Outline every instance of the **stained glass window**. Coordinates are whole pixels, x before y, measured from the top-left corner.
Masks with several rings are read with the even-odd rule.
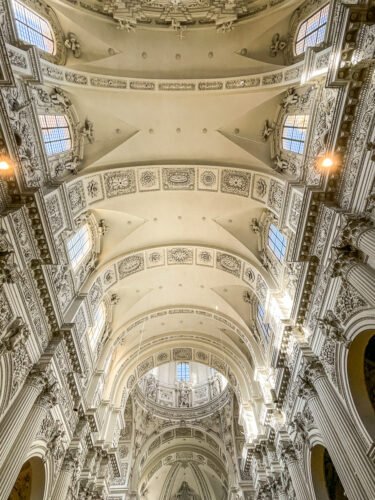
[[[270,328],[268,323],[264,323],[264,318],[265,312],[261,302],[258,302],[257,313],[257,321],[264,339],[266,343],[268,343],[270,338]]]
[[[190,379],[190,367],[189,363],[185,362],[183,362],[177,364],[177,380],[180,381],[189,381]]]
[[[39,118],[42,130],[43,139],[45,144],[47,155],[51,155],[60,153],[71,149],[72,145],[70,132],[67,120],[64,115],[39,115]]]
[[[85,224],[74,234],[68,242],[67,245],[69,256],[73,269],[76,269],[90,250],[91,246],[91,240],[87,224]]]
[[[324,39],[328,16],[329,9],[329,5],[326,5],[311,16],[302,23],[299,28],[297,35],[295,47],[296,55],[302,54],[308,46],[314,46],[324,41]]]
[[[55,48],[55,43],[51,28],[48,22],[43,18],[17,1],[14,1],[15,20],[19,38],[28,43],[36,46],[40,49],[53,55]]]
[[[278,259],[281,261],[283,260],[285,255],[286,247],[287,240],[272,223],[269,228],[268,239],[268,243],[269,247]]]
[[[306,137],[307,126],[308,126],[309,115],[288,115],[284,123],[282,134],[282,146],[284,150],[288,150],[294,152],[298,154],[302,154],[304,150],[304,145]]]

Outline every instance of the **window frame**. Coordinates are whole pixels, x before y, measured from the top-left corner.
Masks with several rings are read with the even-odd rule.
[[[178,382],[188,382],[190,381],[191,371],[190,363],[188,362],[178,362],[176,366],[176,377]],[[179,368],[180,366],[185,368],[181,369],[181,374]]]
[[[264,323],[265,310],[264,309],[262,303],[258,301],[256,318],[257,316],[257,322],[263,338],[267,344],[269,344],[271,336],[271,329],[269,323]]]
[[[66,244],[69,260],[73,271],[76,271],[85,259],[89,254],[93,244],[91,231],[90,231],[88,223],[86,223],[79,228],[68,240]],[[72,250],[76,248],[78,244],[78,251],[75,251],[72,255]],[[74,242],[71,244],[72,240]],[[81,232],[84,231],[84,234]]]
[[[104,329],[106,320],[106,310],[103,302],[100,302],[94,314],[93,321],[93,325],[89,331],[89,342],[91,350],[93,351]],[[97,317],[98,313],[100,315],[98,319]]]
[[[283,262],[285,257],[287,246],[287,239],[278,229],[272,222],[269,226],[268,231],[267,243],[268,247],[279,261],[279,262]],[[275,237],[271,239],[271,233]],[[280,245],[277,244],[280,243]]]
[[[47,156],[51,157],[62,154],[72,151],[73,147],[73,143],[71,127],[69,121],[69,120],[65,114],[40,114],[38,115],[43,141]],[[63,149],[53,151],[52,144],[62,144],[65,142],[70,142],[70,147]],[[64,130],[65,128],[68,132],[68,137],[60,137],[59,131],[56,139],[52,134],[56,134],[56,131]],[[55,119],[55,125],[57,126],[52,126],[51,121],[48,124],[47,119]],[[60,124],[56,120],[60,120],[65,122],[64,126]],[[45,135],[44,131],[48,131]]]
[[[13,19],[15,23],[16,31],[18,39],[24,43],[36,46],[41,51],[52,56],[56,56],[56,48],[57,44],[54,32],[50,22],[42,15],[19,0],[12,0]],[[44,22],[49,31],[48,35],[43,30],[43,26]],[[43,48],[39,43],[38,45],[36,38],[41,37]],[[52,50],[48,50],[48,42],[52,43]],[[22,31],[26,34],[25,37],[22,37]],[[35,20],[32,20],[31,16],[35,16]],[[35,33],[34,40],[32,34]],[[35,23],[33,28],[32,21]]]
[[[282,150],[287,151],[293,154],[297,154],[302,155],[304,154],[305,145],[309,123],[310,115],[305,113],[295,114],[297,113],[291,113],[287,114],[284,120],[281,135],[281,146]],[[296,124],[297,120],[303,117],[303,125]],[[286,130],[291,130],[291,137],[287,137]],[[290,143],[290,147],[286,147],[286,143],[288,140]],[[299,135],[301,134],[304,133],[303,141]],[[298,145],[297,151],[293,148],[293,144],[294,146]],[[293,119],[293,123],[288,123],[289,119]]]
[[[306,18],[300,22],[297,28],[293,46],[294,55],[297,57],[302,57],[308,47],[314,47],[319,45],[324,42],[328,22],[329,12],[329,2],[316,10],[312,13]],[[318,27],[307,33],[308,25],[309,21],[317,15],[319,13]],[[313,34],[316,34],[315,43],[310,45],[306,45],[305,40]],[[326,20],[324,24],[320,24],[322,17],[322,12],[326,9]],[[323,36],[321,40],[317,41],[318,37],[318,32],[324,27]],[[305,24],[307,27],[305,33],[303,37],[299,38],[300,33]],[[298,44],[303,42],[303,48],[299,53],[297,48]]]

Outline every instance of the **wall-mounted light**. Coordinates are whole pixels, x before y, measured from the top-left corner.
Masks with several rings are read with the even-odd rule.
[[[0,169],[1,171],[5,171],[10,169],[10,164],[9,160],[4,157],[1,157],[0,155]]]

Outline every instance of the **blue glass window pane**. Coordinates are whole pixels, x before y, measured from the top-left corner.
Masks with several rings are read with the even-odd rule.
[[[189,363],[183,362],[177,364],[177,380],[180,381],[189,381],[190,379],[190,367]]]
[[[311,16],[300,25],[298,32],[296,41],[295,48],[296,55],[302,54],[308,46],[314,46],[322,42],[324,39],[328,16],[329,9],[329,5],[326,5]]]
[[[288,115],[284,123],[282,135],[282,146],[284,150],[288,150],[294,152],[298,154],[302,154],[304,149],[304,143],[306,138],[306,134],[309,116],[307,115]]]
[[[65,115],[40,115],[39,118],[42,130],[42,134],[48,156],[70,150],[72,146],[70,131]]]
[[[36,46],[43,51],[53,54],[55,50],[55,43],[51,28],[48,22],[40,16],[19,2],[14,0],[14,5],[15,19],[18,35],[21,39],[28,43]]]
[[[269,228],[268,241],[268,245],[277,258],[281,261],[284,259],[286,248],[287,240],[278,230],[272,223]]]
[[[269,343],[270,337],[270,327],[268,323],[264,323],[264,318],[265,312],[261,302],[258,302],[257,313],[257,321],[261,332],[264,339],[266,343]]]
[[[71,237],[67,244],[68,252],[71,263],[74,270],[77,268],[84,258],[89,252],[91,247],[91,240],[87,224],[85,224]]]

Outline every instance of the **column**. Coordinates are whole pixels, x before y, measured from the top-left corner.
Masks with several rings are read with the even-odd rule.
[[[60,500],[68,498],[68,490],[71,485],[75,469],[78,467],[79,463],[78,454],[79,456],[78,450],[67,450],[60,472],[51,497],[51,500]]]
[[[35,401],[45,385],[46,381],[46,377],[41,370],[36,369],[31,371],[23,386],[0,423],[0,468],[4,462],[4,461],[23,425]]]
[[[367,218],[361,217],[350,216],[347,218],[348,222],[343,231],[343,238],[351,242],[353,246],[364,252],[367,256],[375,257],[375,228]]]
[[[369,498],[374,498],[375,492],[375,465],[370,461],[366,455],[366,449],[361,436],[347,411],[346,410],[339,396],[327,377],[321,364],[317,361],[314,361],[308,365],[306,373],[311,380],[328,415],[332,423],[334,423],[337,434],[339,438],[348,452],[349,458],[355,471],[363,486]]]
[[[31,445],[34,440],[47,413],[57,402],[57,382],[55,382],[41,393],[37,399],[21,429],[3,465],[0,470],[0,500],[7,500],[13,487],[19,473],[25,461]]]
[[[349,500],[370,500],[360,482],[345,450],[342,442],[336,432],[337,427],[330,419],[316,391],[310,382],[304,379],[300,391],[300,396],[304,397],[307,401],[315,422],[322,436],[325,445],[336,469],[344,488],[346,494]]]
[[[336,277],[340,276],[349,282],[370,305],[375,306],[375,270],[362,262],[357,257],[344,253],[340,253],[335,262],[332,277]]]
[[[297,500],[311,500],[311,496],[308,490],[307,485],[307,481],[301,469],[294,449],[292,445],[290,445],[282,449],[281,454],[282,458],[286,464],[293,486],[294,490],[296,494]]]

